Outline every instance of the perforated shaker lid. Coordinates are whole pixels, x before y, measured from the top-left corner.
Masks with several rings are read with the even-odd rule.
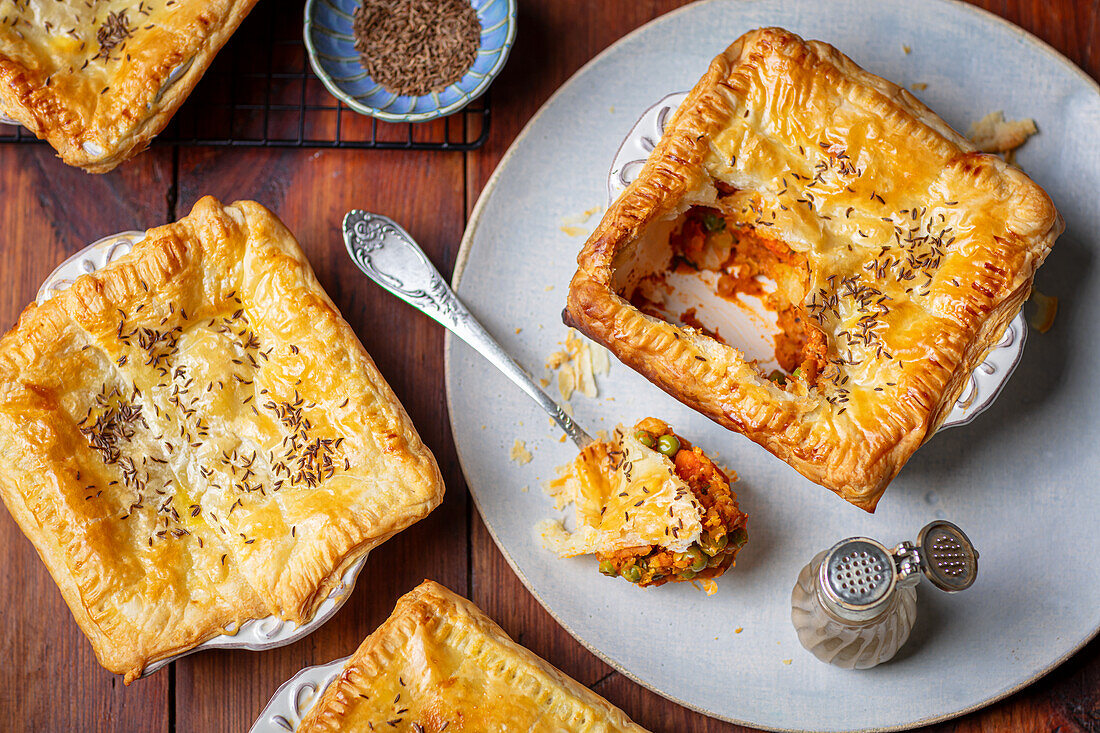
[[[942,590],[949,592],[957,592],[970,587],[976,579],[979,553],[964,532],[952,522],[937,520],[925,526],[918,535],[917,543],[920,553],[922,572],[932,583]]]
[[[897,579],[894,561],[889,552],[883,545],[869,538],[853,537],[842,541],[832,547],[826,554],[819,569],[818,584],[821,590],[821,597],[828,609],[843,619],[851,621],[867,621],[878,615],[889,601]]]

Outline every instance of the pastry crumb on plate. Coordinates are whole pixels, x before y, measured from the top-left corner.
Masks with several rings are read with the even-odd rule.
[[[517,439],[511,449],[509,459],[521,465],[524,465],[531,462],[533,455],[527,448],[524,441]]]

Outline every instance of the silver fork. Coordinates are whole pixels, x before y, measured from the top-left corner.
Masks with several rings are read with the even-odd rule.
[[[556,403],[548,397],[473,316],[461,302],[421,249],[402,227],[387,217],[360,210],[352,210],[345,215],[343,222],[343,237],[351,259],[374,282],[435,320],[464,341],[488,360],[538,403],[574,442],[581,449],[594,440]]]

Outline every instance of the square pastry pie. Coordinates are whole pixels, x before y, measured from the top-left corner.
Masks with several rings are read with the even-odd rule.
[[[607,212],[580,254],[563,318],[679,400],[756,442],[811,479],[867,511],[873,511],[887,484],[948,415],[967,379],[1027,299],[1035,273],[1064,225],[1046,193],[1019,170],[991,155],[983,154],[905,90],[863,70],[836,49],[775,28],[750,31],[719,55],[676,113],[637,179]],[[766,376],[760,359],[746,357],[744,345],[704,327],[691,309],[669,315],[670,290],[684,279],[703,284],[727,308],[742,308],[750,295],[766,305],[780,371]]]
[[[31,305],[0,343],[0,491],[15,520],[40,554],[103,666],[132,680],[150,663],[177,654],[248,620],[272,616],[299,623],[309,620],[352,562],[438,506],[444,490],[436,462],[367,353],[320,286],[294,238],[272,213],[250,201],[226,206],[207,196],[180,222],[151,230],[129,255],[76,282],[43,305]]]
[[[427,581],[398,600],[392,615],[362,643],[299,726],[299,733],[330,731],[406,731],[418,733],[512,731],[556,733],[561,731],[642,732],[623,712],[515,642],[474,604],[432,581]]]
[[[255,4],[256,0],[144,0],[136,4],[127,0],[14,0],[0,6],[0,112],[23,125],[40,138],[47,140],[67,163],[95,173],[106,172],[140,151],[161,131],[207,69],[216,54]]]

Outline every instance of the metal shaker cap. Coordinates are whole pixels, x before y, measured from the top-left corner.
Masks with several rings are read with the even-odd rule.
[[[888,549],[877,541],[862,536],[843,540],[832,547],[826,554],[819,568],[818,585],[821,591],[820,597],[826,608],[842,619],[855,622],[865,621],[875,618],[889,603],[898,578],[894,561]]]

